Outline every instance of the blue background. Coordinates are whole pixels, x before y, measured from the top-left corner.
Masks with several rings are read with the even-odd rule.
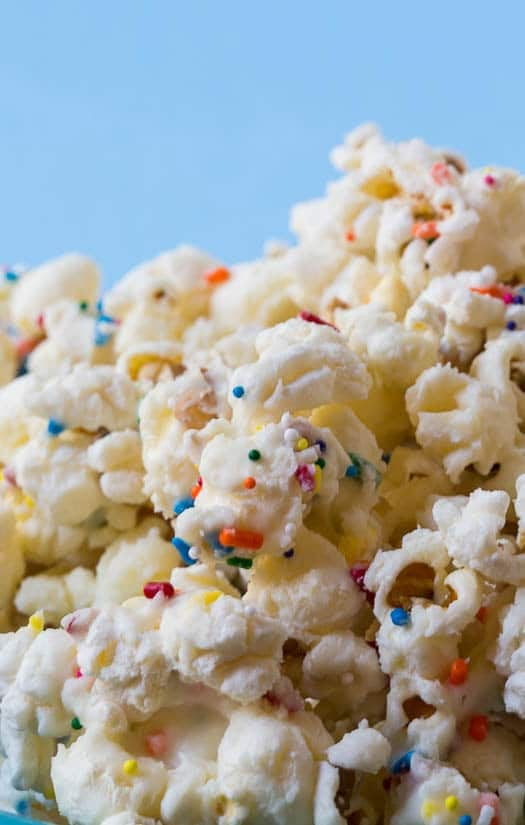
[[[0,261],[35,263],[66,250],[81,250],[98,258],[109,284],[133,264],[183,240],[200,245],[229,262],[259,255],[267,237],[287,237],[288,209],[295,201],[319,195],[332,175],[327,153],[350,129],[365,119],[375,119],[393,140],[419,135],[436,144],[453,146],[466,153],[473,164],[525,165],[525,127],[523,41],[525,6],[521,1],[491,3],[457,2],[285,2],[179,2],[171,0],[22,1],[0,4]]]

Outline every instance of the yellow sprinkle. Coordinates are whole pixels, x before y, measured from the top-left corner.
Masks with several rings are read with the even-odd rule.
[[[109,666],[113,660],[114,656],[115,643],[107,647],[100,652],[97,657],[96,661],[100,669]]]
[[[35,504],[34,500],[28,495],[24,495],[23,499],[23,503],[29,508],[34,508]]]
[[[314,465],[314,483],[315,481],[314,493],[319,492],[321,486],[322,478],[322,468],[318,465]]]
[[[452,795],[446,797],[445,802],[445,806],[448,811],[452,811],[456,809],[458,805],[458,800],[456,796]]]
[[[413,325],[413,329],[417,331],[421,331],[427,329],[427,325],[425,323],[421,322],[415,322]]]
[[[4,473],[3,469],[0,469],[0,483],[4,481]]]
[[[425,800],[422,805],[421,810],[421,816],[424,818],[428,818],[432,817],[435,812],[436,814],[436,806],[433,802],[429,800]]]
[[[134,775],[138,770],[138,762],[134,759],[127,759],[123,764],[122,768],[124,773],[128,775]]]
[[[42,613],[33,613],[28,620],[28,624],[31,629],[37,633],[39,633],[43,630],[44,626],[44,619]]]
[[[264,425],[262,424],[257,424],[255,427],[255,432],[260,432],[263,428]]]
[[[309,444],[308,440],[304,437],[300,437],[302,438],[299,438],[295,445],[295,450],[300,451],[302,451],[308,448]]]
[[[214,590],[212,591],[207,591],[203,593],[202,598],[204,605],[209,606],[220,598],[224,594],[218,590]]]

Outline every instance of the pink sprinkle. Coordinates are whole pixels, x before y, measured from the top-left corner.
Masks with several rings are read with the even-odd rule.
[[[146,748],[150,755],[157,757],[160,757],[164,755],[167,749],[168,744],[166,735],[163,731],[159,731],[146,735],[145,740]]]
[[[313,323],[320,325],[325,325],[339,331],[337,327],[330,323],[322,319],[318,316],[313,313],[304,310],[299,313],[298,317],[308,322]]]
[[[487,186],[491,187],[495,187],[497,184],[497,180],[491,174],[487,174],[484,178],[484,182]]]
[[[305,492],[312,492],[315,488],[315,475],[313,469],[309,465],[303,464],[298,466],[295,472],[295,476],[299,482],[302,490]]]
[[[77,667],[75,671],[75,678],[82,678],[83,674],[81,668],[79,667]]]
[[[513,297],[512,293],[507,292],[502,295],[502,299],[505,304],[511,304],[513,301]]]
[[[359,561],[354,564],[350,570],[351,577],[361,591],[365,596],[368,602],[373,606],[375,598],[375,594],[371,591],[367,589],[364,583],[365,576],[369,566],[369,562],[363,561]]]

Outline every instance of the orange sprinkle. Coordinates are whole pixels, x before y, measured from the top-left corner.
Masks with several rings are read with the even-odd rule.
[[[355,234],[353,230],[348,230],[346,233],[345,237],[348,242],[351,242],[355,240],[356,238]]]
[[[488,614],[488,608],[485,606],[481,606],[476,615],[476,619],[481,623],[483,624],[486,622]]]
[[[17,354],[20,358],[24,358],[32,352],[37,346],[40,342],[42,340],[38,338],[24,338],[26,339],[21,339],[16,343],[15,347]]]
[[[264,541],[264,537],[261,533],[239,529],[233,527],[222,529],[219,535],[219,541],[224,546],[234,546],[232,547],[254,550],[260,549]]]
[[[219,267],[205,273],[204,277],[208,284],[213,285],[217,285],[225,282],[230,279],[230,272],[227,268],[223,267]]]
[[[203,479],[199,476],[195,485],[192,487],[191,492],[191,497],[194,499],[198,496],[202,489],[203,484],[202,480]]]
[[[458,658],[452,662],[449,674],[449,680],[451,684],[457,686],[463,684],[466,680],[468,676],[469,668],[468,662],[464,659]]]
[[[426,221],[422,222],[417,222],[412,225],[412,235],[416,238],[426,240],[431,240],[439,237],[439,232],[435,221]]]
[[[487,737],[488,731],[488,718],[483,715],[476,715],[471,718],[469,723],[468,732],[469,736],[476,741],[481,742]]]
[[[430,171],[431,176],[434,182],[438,185],[444,185],[449,182],[450,182],[451,178],[450,170],[447,164],[443,162],[435,162]]]
[[[251,477],[246,477],[243,481],[243,486],[247,489],[252,489],[256,486],[256,482],[255,478]]]
[[[502,291],[500,285],[494,284],[487,287],[469,287],[469,290],[474,293],[482,295],[487,295],[491,297],[498,298],[502,298]]]

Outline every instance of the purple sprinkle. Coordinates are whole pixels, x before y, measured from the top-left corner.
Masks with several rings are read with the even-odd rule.
[[[294,553],[294,549],[292,548],[291,548],[283,553],[284,557],[289,558],[293,557]]]
[[[512,302],[515,304],[522,304],[524,303],[524,299],[522,295],[515,295]]]
[[[320,439],[315,442],[315,443],[319,448],[321,452],[325,452],[327,447],[326,448],[326,443],[322,440]]]

